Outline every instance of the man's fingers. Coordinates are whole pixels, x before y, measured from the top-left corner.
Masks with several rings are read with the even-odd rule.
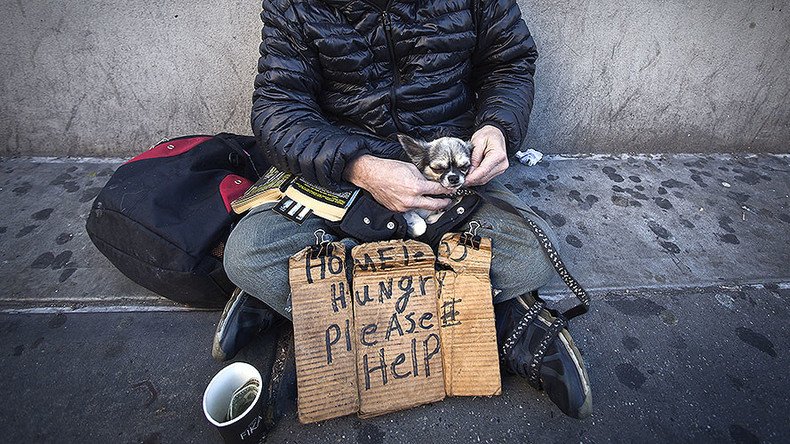
[[[437,211],[442,210],[446,208],[450,205],[450,199],[441,198],[433,198],[423,196],[416,199],[414,204],[414,208],[419,208],[433,211]]]
[[[424,180],[421,181],[420,194],[423,195],[437,195],[450,194],[452,191],[446,188],[439,183],[432,181]]]
[[[466,178],[465,183],[466,186],[473,186],[481,184],[481,180],[484,173],[479,167],[469,173]]]
[[[487,139],[479,140],[475,140],[474,137],[471,141],[473,148],[471,155],[471,169],[477,168],[480,164],[485,152],[487,148]]]
[[[472,184],[482,184],[487,182],[486,180],[491,172],[492,169],[496,166],[496,162],[492,155],[487,155],[489,156],[484,157],[482,161],[478,167],[469,173],[467,177],[467,183],[472,181]]]

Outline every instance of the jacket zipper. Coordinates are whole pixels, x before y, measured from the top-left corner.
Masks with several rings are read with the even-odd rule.
[[[403,133],[401,124],[397,115],[396,102],[396,90],[400,83],[399,74],[397,68],[397,62],[394,47],[394,40],[392,34],[392,27],[389,14],[387,11],[382,11],[382,15],[384,26],[387,45],[390,57],[390,63],[393,77],[391,86],[390,97],[390,111],[396,128],[399,132]]]
[[[392,33],[392,25],[388,11],[391,1],[389,0],[384,9],[370,1],[365,1],[380,13],[383,26],[385,33],[385,38],[390,60],[390,65],[393,79],[390,89],[390,113],[397,131],[404,134],[401,123],[397,115],[396,108],[396,90],[400,83],[400,77],[397,68],[397,62],[394,47],[394,39]]]

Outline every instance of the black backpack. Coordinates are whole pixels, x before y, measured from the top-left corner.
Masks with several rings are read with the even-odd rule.
[[[87,221],[86,229],[95,246],[125,275],[140,285],[173,301],[199,307],[222,307],[235,287],[225,274],[222,262],[224,244],[232,227],[239,217],[232,212],[230,202],[246,191],[267,168],[255,146],[255,137],[222,133],[215,136],[187,136],[163,141],[119,167],[96,198]]]

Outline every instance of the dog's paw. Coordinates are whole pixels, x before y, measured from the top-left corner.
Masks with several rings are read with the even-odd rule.
[[[416,238],[423,235],[427,229],[427,225],[424,219],[414,212],[410,211],[403,214],[408,226],[407,232],[411,238]]]

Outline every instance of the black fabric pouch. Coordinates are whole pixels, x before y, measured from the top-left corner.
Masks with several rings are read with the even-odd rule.
[[[476,194],[470,193],[462,198],[459,202],[447,209],[437,221],[428,225],[425,233],[416,240],[418,240],[429,245],[435,249],[444,235],[459,228],[471,218],[481,202],[481,198]]]
[[[332,233],[341,237],[350,237],[363,242],[372,242],[395,239],[402,239],[406,237],[407,225],[403,214],[391,211],[377,202],[368,192],[363,190],[349,208],[341,221],[337,222],[327,222]]]
[[[406,238],[408,226],[402,213],[392,211],[381,205],[367,191],[362,191],[355,201],[349,208],[341,221],[337,222],[327,222],[332,233],[341,237],[350,237],[363,242],[372,242]],[[462,198],[458,203],[447,209],[441,217],[435,223],[428,225],[426,232],[417,239],[435,248],[444,234],[459,227],[471,217],[481,201],[480,197],[475,194],[471,193]]]

